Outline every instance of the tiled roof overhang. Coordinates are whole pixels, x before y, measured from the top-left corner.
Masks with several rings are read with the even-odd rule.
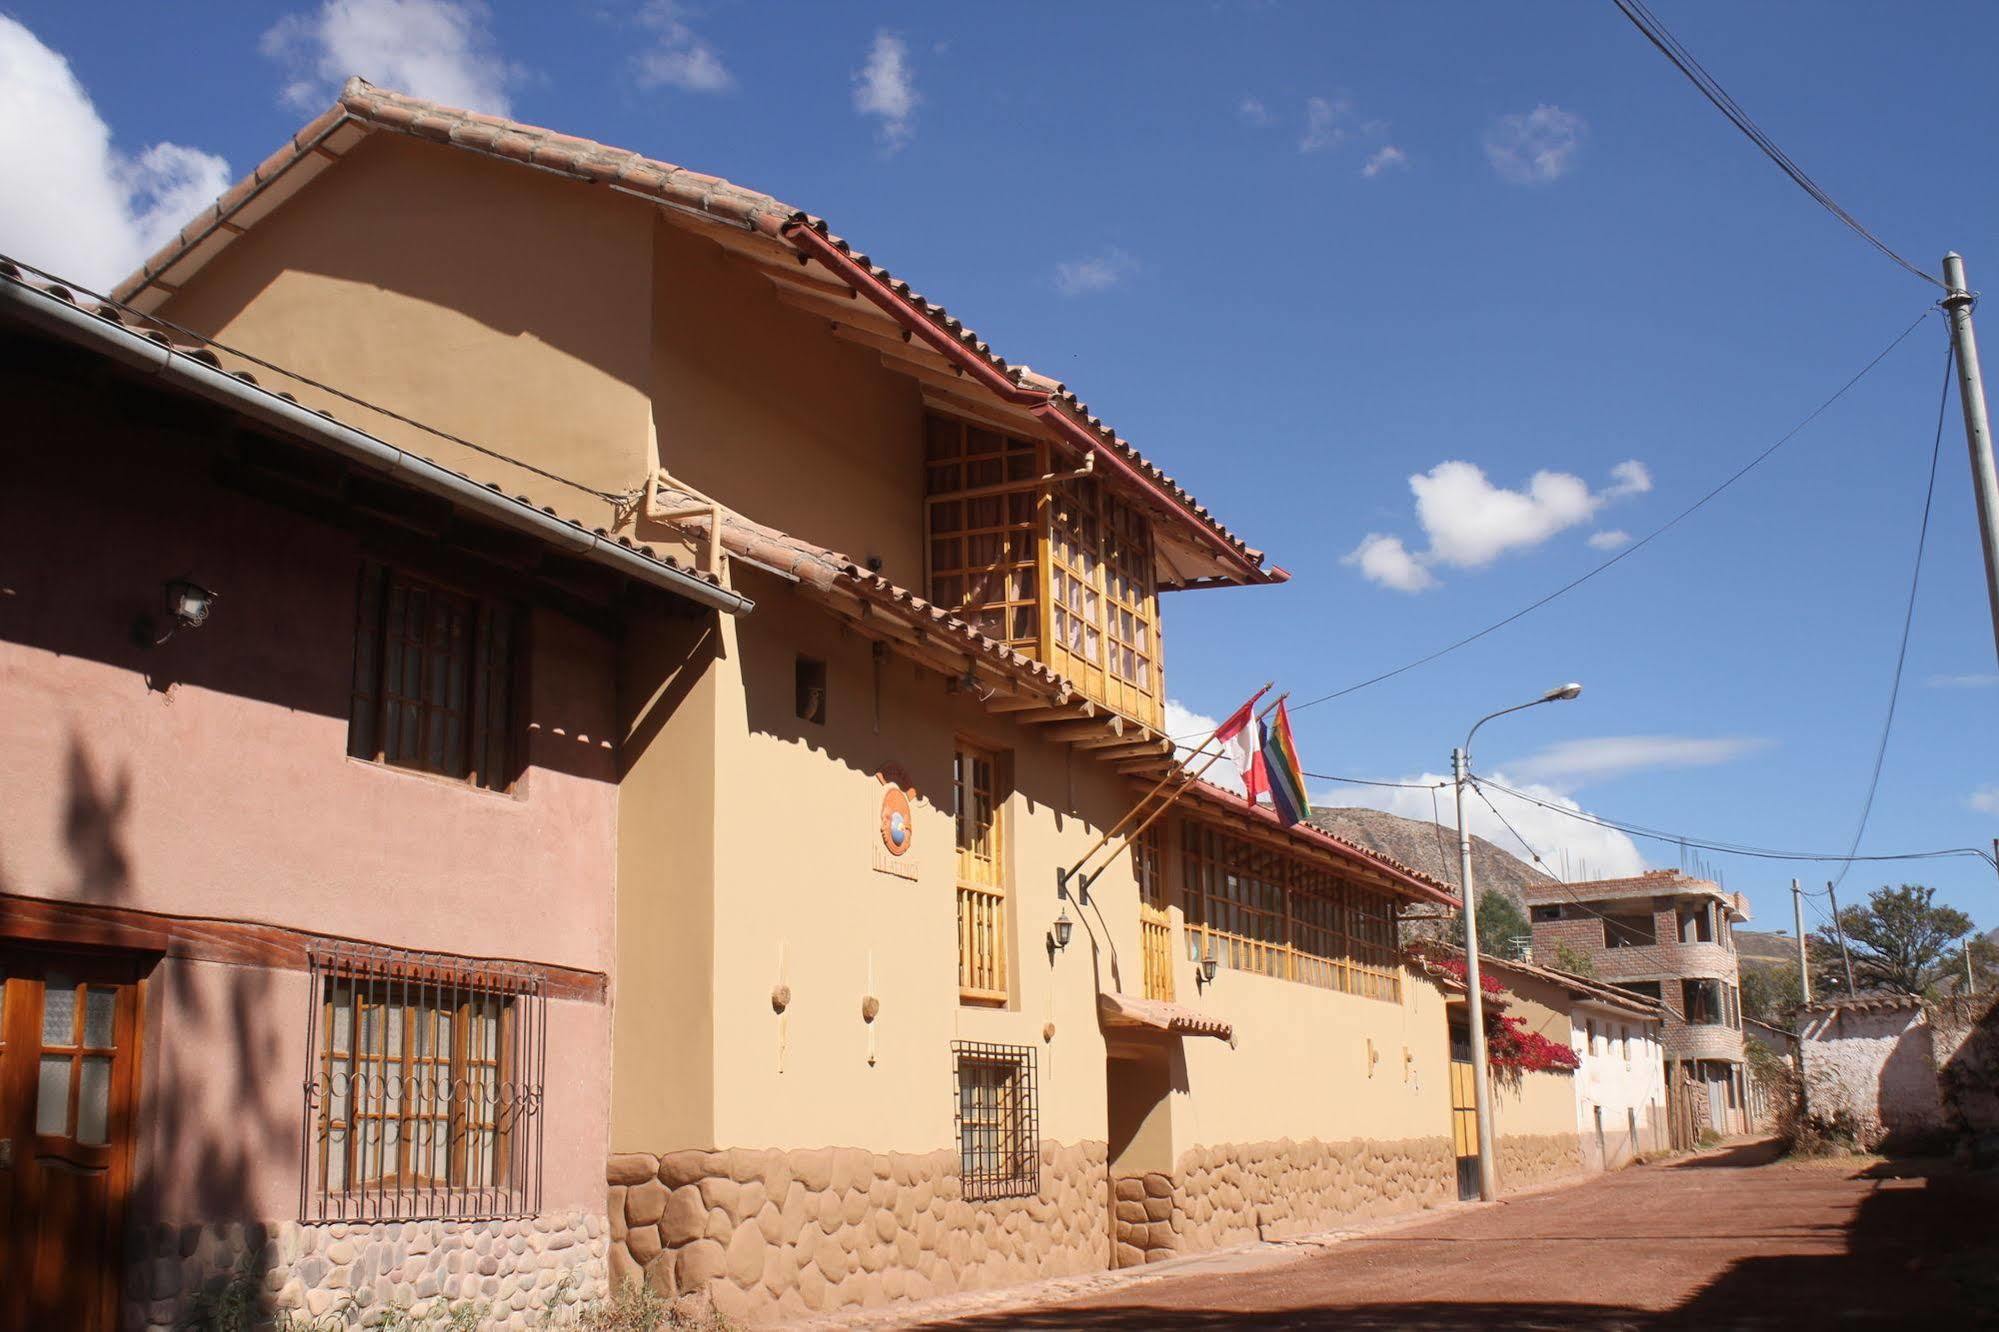
[[[1184,1036],[1210,1037],[1233,1042],[1234,1035],[1231,1023],[1174,1002],[1141,998],[1114,992],[1100,992],[1097,997],[1100,1023],[1104,1030]]]
[[[839,279],[821,295],[850,310],[874,304],[910,337],[918,337],[995,397],[1029,413],[1071,449],[1098,455],[1129,489],[1220,558],[1232,577],[1192,576],[1171,586],[1282,582],[1290,576],[1217,521],[1187,492],[1099,419],[1064,384],[1008,362],[957,318],[857,252],[816,216],[728,181],[615,147],[503,118],[453,108],[377,87],[354,77],[334,104],[194,219],[113,292],[113,298],[150,312],[223,248],[374,130],[397,132],[596,184],[657,204],[673,216],[715,224],[715,238],[738,234],[725,248],[746,245],[789,258],[795,267],[816,259]]]
[[[1293,851],[1317,856],[1359,876],[1371,885],[1398,896],[1455,907],[1462,905],[1458,896],[1447,887],[1415,869],[1372,850],[1355,845],[1302,822],[1286,827],[1271,809],[1204,781],[1190,782],[1183,799],[1222,817],[1254,835],[1277,840]]]
[[[233,366],[209,347],[172,343],[164,333],[136,321],[129,323],[114,305],[84,309],[65,286],[35,282],[13,264],[0,260],[0,318],[32,328],[162,380],[167,387],[215,402],[290,437],[327,449],[357,464],[511,529],[531,535],[571,554],[708,607],[738,614],[749,612],[755,604],[708,574],[682,566],[678,561],[601,529],[593,530],[523,497],[508,497],[496,484],[480,482],[299,404],[291,394],[262,387],[249,369]]]
[[[1574,973],[1517,960],[1499,958],[1480,951],[1481,967],[1486,971],[1531,977],[1561,988],[1577,1001],[1633,1014],[1647,1020],[1662,1021],[1667,1011],[1663,1004],[1613,985]],[[1465,957],[1464,949],[1433,941],[1421,941],[1410,946],[1408,952],[1430,964],[1433,955],[1460,961]]]

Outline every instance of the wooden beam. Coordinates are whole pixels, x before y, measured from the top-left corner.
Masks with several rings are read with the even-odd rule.
[[[1088,700],[1080,700],[1077,704],[1066,707],[1045,707],[1016,714],[1012,719],[1023,724],[1041,724],[1090,720],[1096,716],[1096,705]]]
[[[1045,734],[1052,740],[1061,741],[1085,740],[1101,736],[1107,732],[1112,735],[1122,735],[1123,719],[1114,715],[1107,718],[1052,726]]]
[[[1045,697],[1023,697],[1003,704],[990,705],[989,710],[996,713],[1005,714],[1050,707],[1050,700]],[[1065,713],[1064,716],[1087,716],[1094,715],[1094,705],[1083,699],[1082,706],[1089,708],[1090,712]],[[1055,700],[1058,704],[1072,697],[1071,691],[1065,687],[1058,692]]]

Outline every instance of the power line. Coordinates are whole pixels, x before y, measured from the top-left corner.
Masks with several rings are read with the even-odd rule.
[[[1844,882],[1852,866],[1851,856],[1857,852],[1865,833],[1877,793],[1896,712],[1917,601],[1922,566],[1933,505],[1941,442],[1955,356],[1955,342],[1947,342],[1943,382],[1926,491],[1905,613],[1887,708],[1875,754],[1867,792],[1849,851],[1849,859],[1836,876],[1835,885]]]
[[[68,291],[88,296],[104,307],[119,311],[147,324],[174,331],[189,340],[381,416],[592,497],[616,504],[624,501],[627,496],[602,491],[436,427],[217,340],[161,316],[145,312],[11,256],[0,254],[0,262],[52,282]]]
[[[1943,289],[1943,281],[1902,257],[1845,210],[1769,137],[1641,0],[1613,0],[1625,17],[1737,128],[1808,195],[1877,250],[1910,273]]]
[[[1443,647],[1394,668],[1290,708],[1293,714],[1378,684],[1429,663],[1470,644],[1522,618],[1579,587],[1639,551],[1695,513],[1748,474],[1840,400],[1894,350],[1932,313],[1931,306],[1831,395],[1763,451],[1671,519],[1585,573],[1510,614]]]
[[[1875,863],[1924,860],[1972,856],[1994,864],[1992,852],[1972,847],[1949,848],[1896,854],[1849,855],[1781,850],[1693,837],[1609,818],[1544,800],[1483,776],[1473,775],[1473,781],[1553,812],[1599,827],[1650,839],[1752,858],[1788,861],[1836,863]]]
[[[1398,782],[1354,778],[1306,771],[1301,774],[1309,778],[1355,785],[1400,789],[1434,790],[1450,785],[1447,780],[1420,783]]]

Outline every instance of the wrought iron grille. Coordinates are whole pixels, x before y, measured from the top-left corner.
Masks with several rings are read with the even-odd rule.
[[[539,975],[528,968],[377,947],[345,946],[312,954],[304,1107],[300,1220],[305,1222],[516,1218],[538,1213],[542,1189],[543,1086],[547,1040],[546,998]]]
[[[956,1095],[955,1119],[959,1139],[963,1196],[970,1201],[1032,1196],[1040,1191],[1040,1165],[1035,1050],[1029,1047],[958,1041],[952,1044]]]

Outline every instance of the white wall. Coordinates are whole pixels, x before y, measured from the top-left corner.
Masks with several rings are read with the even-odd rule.
[[[1931,1030],[1923,1009],[1913,1005],[1885,1011],[1862,1011],[1845,1008],[1808,1011],[1800,1016],[1799,1030],[1809,1106],[1814,1115],[1828,1118],[1842,1111],[1850,1113],[1869,1145],[1888,1135],[1930,1133],[1942,1124]]]
[[[1586,1155],[1597,1168],[1614,1169],[1630,1163],[1637,1155],[1662,1148],[1666,1140],[1665,1086],[1659,1022],[1640,1018],[1612,1006],[1577,1002],[1572,1011],[1572,1045],[1582,1062],[1576,1076],[1578,1128]],[[1596,1125],[1598,1109],[1602,1111],[1603,1149],[1599,1160]],[[1594,1023],[1595,1041],[1588,1035]],[[1636,1134],[1631,1131],[1635,1114]]]

